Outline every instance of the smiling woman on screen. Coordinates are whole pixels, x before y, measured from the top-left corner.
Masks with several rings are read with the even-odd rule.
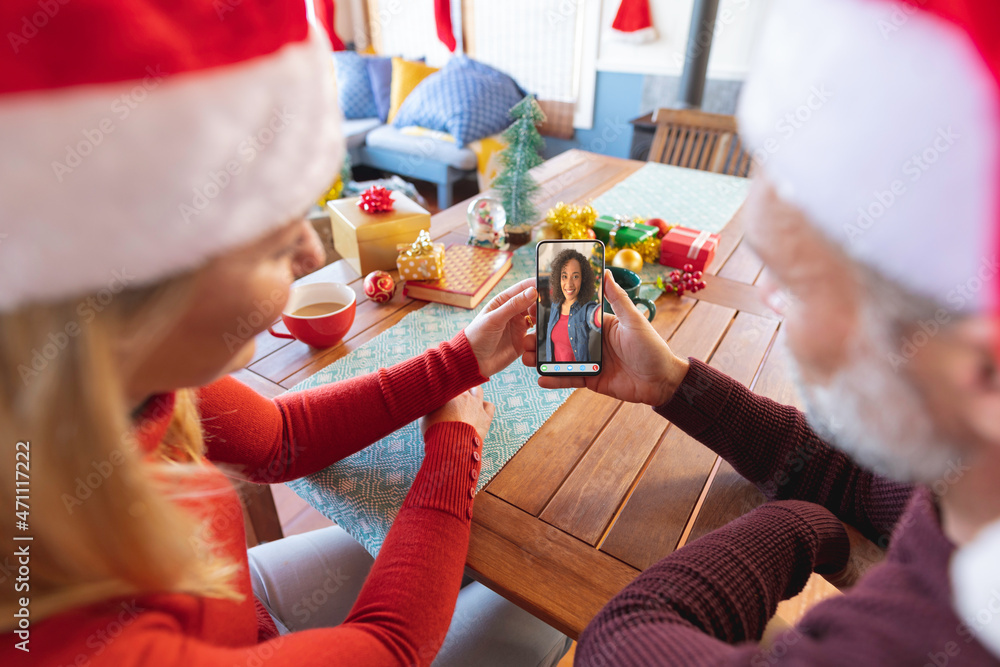
[[[552,306],[549,312],[546,343],[543,361],[566,362],[589,361],[588,345],[590,332],[601,328],[600,303],[597,299],[596,288],[597,281],[591,264],[579,251],[567,249],[560,252],[552,262],[550,283],[550,291]]]

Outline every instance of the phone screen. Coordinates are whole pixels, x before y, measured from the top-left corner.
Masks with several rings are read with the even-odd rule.
[[[536,268],[538,303],[536,323],[537,351],[536,369],[541,375],[564,376],[596,375],[601,372],[603,341],[603,296],[602,283],[604,271],[605,249],[603,242],[593,240],[540,241],[536,250]]]

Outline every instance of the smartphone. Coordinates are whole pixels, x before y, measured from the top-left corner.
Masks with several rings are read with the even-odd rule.
[[[536,324],[537,348],[536,370],[541,376],[591,376],[601,373],[603,346],[603,282],[605,258],[605,245],[599,240],[540,241],[536,249],[536,270],[538,301]]]

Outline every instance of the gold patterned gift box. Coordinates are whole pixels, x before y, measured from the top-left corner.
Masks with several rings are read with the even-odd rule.
[[[420,231],[430,229],[430,214],[418,204],[399,192],[392,192],[393,210],[384,212],[368,213],[360,209],[357,204],[360,198],[356,197],[331,201],[328,205],[336,250],[362,277],[375,270],[391,271],[396,268],[399,244],[409,244],[416,240]]]
[[[444,244],[432,242],[428,233],[422,231],[415,242],[411,244],[401,244],[397,246],[399,253],[396,263],[401,279],[406,280],[433,280],[441,278],[444,270],[445,250]]]

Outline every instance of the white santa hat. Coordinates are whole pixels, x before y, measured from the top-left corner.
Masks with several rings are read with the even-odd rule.
[[[783,197],[802,209],[822,232],[854,258],[956,313],[989,313],[1000,303],[1000,21],[1000,4],[995,0],[775,0],[738,109],[741,130],[762,170]],[[957,552],[950,569],[957,611],[981,643],[1000,657],[1000,522]]]
[[[218,253],[252,240],[302,215],[335,178],[345,152],[326,36],[308,24],[303,0],[214,3],[195,0],[116,2],[104,0],[40,3],[35,0],[8,0],[0,4],[0,27],[7,43],[0,54],[0,311],[9,311],[27,303],[60,299],[98,291],[122,273],[136,286],[196,267]]]
[[[783,197],[800,207],[822,231],[854,257],[923,295],[936,299],[953,312],[979,312],[996,304],[1000,279],[997,257],[1000,222],[1000,99],[998,92],[1000,4],[993,0],[911,0],[907,3],[878,0],[775,0],[739,104],[740,127],[760,166]]]

